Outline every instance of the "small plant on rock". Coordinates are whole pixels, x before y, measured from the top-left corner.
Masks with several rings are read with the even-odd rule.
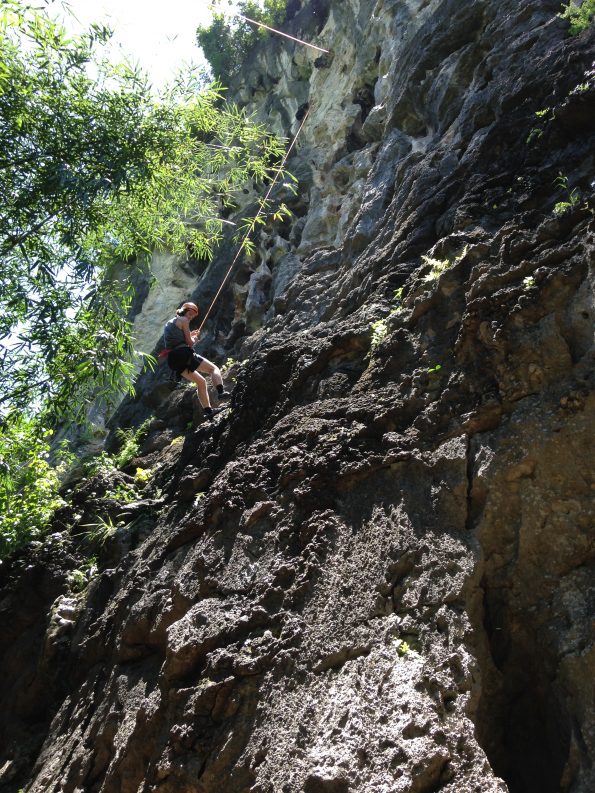
[[[125,503],[130,503],[138,499],[138,494],[133,486],[127,483],[122,482],[117,484],[113,490],[108,490],[105,495],[106,498],[116,500]]]
[[[424,277],[424,281],[429,282],[436,280],[445,271],[463,259],[468,250],[468,246],[466,244],[461,252],[452,258],[446,258],[441,260],[425,255],[421,256],[423,264],[432,266],[430,272]]]
[[[566,193],[566,200],[558,202],[554,206],[553,211],[555,215],[560,216],[577,205],[581,199],[581,191],[576,187],[571,190],[569,184],[568,177],[564,175],[560,172],[554,183],[560,189]]]
[[[85,574],[82,570],[76,569],[71,571],[68,575],[67,579],[69,587],[72,592],[79,592],[83,590],[86,586],[88,581]]]
[[[590,83],[586,82],[579,84],[573,88],[569,95],[573,95],[583,93],[589,90],[590,88]]]
[[[543,129],[535,127],[530,130],[530,131],[526,141],[527,144],[530,145],[537,141],[543,134]]]
[[[555,117],[555,112],[551,107],[546,107],[541,110],[535,111],[535,115],[542,124],[547,124],[547,122],[552,121]],[[526,140],[526,144],[530,145],[540,139],[544,132],[544,127],[532,127]]]
[[[389,317],[398,314],[402,309],[402,301],[403,289],[402,287],[394,291],[394,297],[395,303],[394,307],[390,310]]]
[[[85,533],[86,538],[91,542],[103,546],[111,536],[114,535],[120,524],[114,523],[110,517],[104,518],[98,517],[96,523],[86,524],[82,527],[90,530]]]
[[[569,22],[569,35],[572,36],[579,34],[587,28],[595,15],[595,0],[583,0],[580,6],[573,2],[563,6],[564,11],[557,16]]]
[[[388,328],[386,319],[382,319],[376,321],[371,324],[372,335],[370,349],[372,353],[376,352],[379,346],[386,336],[388,332]]]
[[[103,474],[108,476],[114,473],[116,469],[116,466],[112,457],[106,452],[101,452],[85,463],[84,468],[86,475],[91,476],[101,475]]]
[[[142,487],[148,483],[152,477],[153,474],[152,469],[145,469],[137,467],[134,478],[136,484]]]
[[[137,428],[125,429],[118,429],[117,436],[122,443],[121,449],[115,458],[115,463],[118,468],[122,468],[128,464],[132,459],[138,455],[142,443],[149,431],[149,427],[152,419],[148,419]]]
[[[397,642],[397,652],[400,657],[403,657],[407,655],[411,649],[409,644],[405,641],[399,639]]]
[[[431,266],[431,271],[423,278],[427,283],[435,280],[447,269],[454,263],[450,259],[439,260],[425,255],[421,257],[424,264]]]
[[[67,581],[71,592],[76,593],[83,591],[87,586],[91,579],[97,571],[97,560],[95,556],[91,556],[82,567],[72,570],[67,577]]]

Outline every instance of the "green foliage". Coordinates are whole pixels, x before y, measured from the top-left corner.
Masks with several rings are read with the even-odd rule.
[[[529,134],[526,139],[526,144],[531,145],[542,137],[543,133],[543,129],[535,127],[530,130]]]
[[[243,218],[234,237],[234,241],[238,242],[241,241],[244,252],[249,256],[254,253],[256,247],[250,238],[257,228],[266,226],[270,221],[275,222],[283,221],[284,219],[293,217],[293,213],[283,202],[275,209],[272,199],[258,199],[258,204],[259,208],[256,214],[252,217]],[[291,180],[287,182],[282,186],[294,194],[296,193],[295,184],[296,180],[292,175],[285,174]]]
[[[223,104],[219,86],[205,87],[204,76],[193,72],[179,79],[156,99],[144,74],[127,65],[110,65],[101,53],[111,32],[95,25],[85,36],[72,38],[42,10],[27,7],[25,0],[3,0],[0,22],[0,260],[0,375],[0,412],[12,405],[32,413],[50,408],[52,417],[85,413],[88,402],[99,397],[106,403],[133,384],[137,361],[127,316],[130,306],[130,272],[120,273],[125,261],[130,271],[145,264],[154,249],[208,259],[221,235],[220,211],[249,179],[257,184],[273,175],[284,145],[235,109]]]
[[[374,355],[380,345],[387,335],[389,330],[388,323],[388,319],[398,314],[402,309],[401,302],[404,289],[400,288],[394,291],[394,304],[386,318],[380,319],[372,323],[370,327],[372,332],[370,348],[371,355]]]
[[[380,319],[371,324],[372,335],[370,349],[371,353],[375,353],[379,346],[386,336],[388,332],[387,319]]]
[[[126,483],[118,483],[114,489],[106,492],[105,497],[125,503],[130,503],[137,500],[139,496],[134,486]]]
[[[564,11],[557,15],[569,22],[569,35],[573,36],[579,34],[588,27],[595,15],[595,0],[583,0],[582,4],[579,6],[572,2],[563,6]]]
[[[33,539],[40,539],[47,530],[55,510],[64,503],[59,494],[59,472],[49,464],[49,431],[28,418],[12,413],[3,421],[0,436],[0,558],[4,558]]]
[[[423,279],[428,282],[436,280],[441,274],[454,263],[450,259],[439,260],[425,255],[421,257],[424,264],[426,265],[430,265],[431,269],[429,273]]]
[[[402,308],[402,301],[403,289],[402,287],[394,291],[394,299],[395,303],[389,314],[391,316],[395,315],[401,312]]]
[[[468,246],[464,246],[464,248],[455,256],[441,260],[425,255],[421,257],[423,265],[428,265],[432,268],[429,273],[424,276],[424,281],[429,282],[437,280],[443,272],[462,260],[465,256],[467,254]]]
[[[281,222],[285,219],[290,219],[293,217],[293,213],[291,211],[286,205],[285,203],[281,203],[278,207],[276,211],[272,212],[271,218],[275,222]],[[291,177],[294,181],[295,181],[295,177]],[[293,189],[294,193],[295,193],[295,188]]]
[[[101,452],[86,463],[84,469],[87,476],[104,475],[108,476],[114,473],[117,469],[113,458],[106,452]]]
[[[577,205],[581,199],[581,191],[577,188],[570,189],[568,177],[560,173],[559,173],[554,183],[558,189],[564,191],[566,195],[564,200],[556,203],[553,209],[555,215],[560,216]]]
[[[555,112],[551,107],[546,107],[540,110],[535,111],[535,115],[540,122],[544,125],[551,121],[555,118]],[[531,129],[526,139],[526,144],[530,145],[538,141],[544,135],[544,128],[543,127],[535,127]]]
[[[125,524],[116,523],[108,516],[107,518],[97,517],[96,522],[88,524],[85,524],[81,527],[89,529],[84,534],[88,541],[96,545],[103,546],[107,541],[117,530],[119,526]]]
[[[135,482],[138,486],[143,487],[149,482],[153,475],[152,469],[145,469],[137,467],[134,478]]]
[[[397,647],[397,652],[400,657],[406,656],[410,651],[410,645],[405,641],[399,639],[396,643]]]
[[[82,592],[87,586],[90,580],[97,571],[97,558],[94,556],[90,556],[86,561],[83,567],[72,570],[68,575],[67,579],[70,590],[74,593]]]
[[[83,570],[75,569],[70,572],[67,577],[68,584],[72,592],[79,592],[83,590],[86,586],[88,582],[88,579]]]
[[[152,419],[150,417],[138,427],[129,429],[118,429],[116,434],[118,439],[122,444],[119,452],[115,457],[115,463],[117,468],[122,468],[128,464],[132,459],[138,455],[141,444],[148,434]]]
[[[560,216],[564,214],[574,206],[574,203],[567,201],[558,202],[554,205],[553,212],[555,215]]]
[[[265,30],[233,16],[228,17],[223,13],[213,12],[213,22],[207,27],[199,28],[197,32],[197,41],[210,65],[214,76],[227,84],[239,71],[247,56],[259,40],[271,34]],[[241,0],[236,5],[237,11],[247,17],[272,27],[278,26],[285,20],[287,0]]]

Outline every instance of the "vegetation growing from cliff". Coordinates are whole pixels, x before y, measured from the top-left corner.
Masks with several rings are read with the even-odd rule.
[[[137,428],[124,430],[120,428],[117,432],[117,438],[121,441],[122,446],[116,458],[116,463],[117,467],[122,467],[129,463],[138,453],[140,445],[148,433],[151,419],[148,419]]]
[[[0,560],[28,541],[42,536],[53,513],[63,502],[59,495],[59,480],[58,471],[48,463],[50,431],[41,429],[35,421],[21,416],[14,416],[9,431],[0,433]]]
[[[564,10],[560,15],[562,19],[566,19],[569,23],[569,35],[577,35],[588,27],[595,15],[595,0],[584,0],[580,6],[571,1],[568,5],[563,6]]]
[[[239,71],[247,56],[261,38],[267,35],[266,31],[236,17],[228,17],[223,13],[214,12],[213,21],[209,26],[201,28],[197,31],[197,41],[210,65],[214,76],[227,84]],[[270,26],[280,25],[286,19],[287,0],[243,0],[237,4],[237,11],[247,17]]]
[[[145,77],[127,66],[111,66],[100,54],[110,31],[95,26],[86,37],[70,40],[62,29],[41,13],[28,9],[18,0],[8,0],[0,20],[0,190],[4,200],[0,217],[0,338],[5,338],[0,363],[0,410],[10,405],[28,409],[52,404],[54,414],[66,411],[92,397],[106,398],[129,385],[134,372],[130,327],[125,318],[130,302],[126,277],[115,274],[122,261],[134,262],[156,248],[207,258],[220,234],[218,211],[247,179],[266,179],[281,151],[281,143],[230,107],[221,107],[221,90],[203,87],[192,74],[155,100]]]
[[[22,0],[4,0],[0,17],[0,363],[0,409],[2,488],[0,495],[0,535],[20,537],[28,520],[36,534],[46,525],[54,505],[54,480],[41,453],[45,453],[45,428],[60,419],[84,415],[89,403],[100,398],[105,404],[125,390],[130,390],[137,370],[128,312],[131,304],[130,271],[157,250],[208,259],[221,233],[219,210],[230,203],[248,178],[256,184],[273,174],[283,150],[283,143],[224,103],[220,87],[206,87],[202,76],[189,72],[156,98],[145,75],[129,66],[110,64],[102,53],[111,31],[94,25],[85,36],[72,38],[42,11],[31,8]],[[18,412],[26,413],[26,433]]]

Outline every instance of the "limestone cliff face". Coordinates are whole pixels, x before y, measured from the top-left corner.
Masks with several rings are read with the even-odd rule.
[[[310,110],[291,169],[301,178],[293,222],[264,232],[253,261],[243,261],[207,328],[202,348],[212,357],[238,359],[227,375],[235,384],[231,409],[203,423],[191,388],[175,387],[162,372],[142,375],[138,400],[123,404],[116,419],[125,426],[155,416],[140,454],[126,469],[81,481],[58,516],[49,542],[2,569],[1,789],[59,793],[249,793],[496,793],[590,793],[595,787],[593,592],[593,305],[595,141],[595,27],[570,40],[556,1],[336,0],[292,5],[290,30],[332,51],[320,57],[273,39],[253,56],[235,93],[286,134],[294,133],[307,103]],[[72,572],[92,543],[79,528],[101,517],[126,524],[96,543],[97,568],[79,593]],[[196,283],[193,297],[206,306],[230,260],[225,249]],[[134,502],[121,497],[138,466],[152,471],[151,479]]]

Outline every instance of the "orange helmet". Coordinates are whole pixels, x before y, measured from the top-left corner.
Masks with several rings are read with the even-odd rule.
[[[181,315],[181,314],[185,314],[185,312],[189,309],[191,309],[194,310],[198,315],[199,311],[197,307],[194,303],[190,302],[186,302],[178,309],[177,313]]]

